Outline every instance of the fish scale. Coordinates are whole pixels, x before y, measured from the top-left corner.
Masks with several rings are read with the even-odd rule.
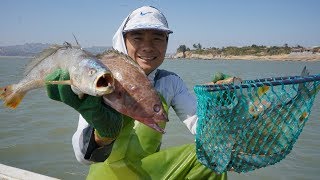
[[[114,75],[115,81],[115,89],[113,93],[107,94],[103,96],[106,103],[119,112],[133,118],[133,119],[137,120],[159,132],[164,133],[164,131],[157,123],[168,121],[166,113],[163,107],[159,96],[157,92],[140,66],[128,56],[115,50],[105,51],[102,55],[98,56],[103,64],[107,66]]]

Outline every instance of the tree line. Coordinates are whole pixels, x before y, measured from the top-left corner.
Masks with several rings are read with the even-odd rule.
[[[207,48],[203,48],[203,46],[199,43],[197,44],[193,44],[193,49],[191,49],[185,45],[180,45],[177,49],[177,53],[181,52],[184,53],[187,51],[191,51],[192,53],[205,55],[206,54],[220,55],[227,56],[238,56],[249,55],[262,56],[275,55],[288,54],[292,52],[304,52],[306,51],[314,53],[320,53],[320,47],[308,48],[298,45],[293,47],[289,47],[287,43],[282,46],[270,46],[256,45],[254,44],[250,46],[245,46],[241,47],[231,46],[219,48],[213,47]]]

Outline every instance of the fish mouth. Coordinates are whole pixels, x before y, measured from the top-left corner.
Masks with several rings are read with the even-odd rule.
[[[159,125],[169,121],[167,117],[166,113],[162,113],[161,115],[156,115],[152,117],[147,117],[134,119],[153,129],[163,134],[165,133],[164,129],[162,129]]]
[[[163,130],[158,124],[148,124],[146,125],[153,129],[163,134],[165,134],[164,128]]]
[[[96,90],[98,95],[103,95],[112,93],[114,90],[114,82],[115,82],[114,78],[110,72],[104,72],[97,76],[94,83],[95,85]]]

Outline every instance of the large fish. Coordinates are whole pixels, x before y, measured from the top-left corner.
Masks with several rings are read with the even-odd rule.
[[[99,56],[101,62],[109,68],[112,73],[115,80],[115,87],[114,92],[104,95],[103,97],[106,103],[108,104],[116,110],[121,113],[131,117],[136,120],[141,122],[146,125],[160,132],[164,133],[163,129],[160,128],[157,123],[160,122],[167,121],[167,116],[165,111],[162,105],[160,98],[158,94],[142,69],[137,63],[128,56],[116,51],[111,50],[106,52]]]
[[[48,82],[54,84],[69,84],[72,88],[80,97],[84,94],[88,94],[94,96],[101,96],[110,93],[114,90],[114,79],[109,69],[104,65],[94,56],[78,47],[74,47],[70,44],[66,42],[64,45],[54,45],[43,51],[29,63],[25,70],[25,76],[19,83],[0,88],[0,97],[4,102],[4,106],[14,109],[17,107],[27,92],[31,90],[45,86],[45,78],[46,76],[59,68],[68,71],[70,75],[70,80],[57,82]]]

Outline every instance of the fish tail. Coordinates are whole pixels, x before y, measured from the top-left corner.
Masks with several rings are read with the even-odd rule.
[[[310,74],[309,70],[306,68],[306,67],[305,65],[302,71],[300,76],[303,77],[311,75]],[[306,83],[300,83],[298,87],[298,91],[300,91],[304,88],[305,84]]]
[[[303,76],[301,77],[306,76],[310,75],[310,73],[308,69],[306,67],[305,65],[302,71],[300,76]]]
[[[4,101],[4,106],[8,107],[12,109],[15,109],[20,103],[25,95],[25,93],[20,93],[14,92],[14,90],[13,85],[8,85],[8,86],[0,88],[0,99]]]

